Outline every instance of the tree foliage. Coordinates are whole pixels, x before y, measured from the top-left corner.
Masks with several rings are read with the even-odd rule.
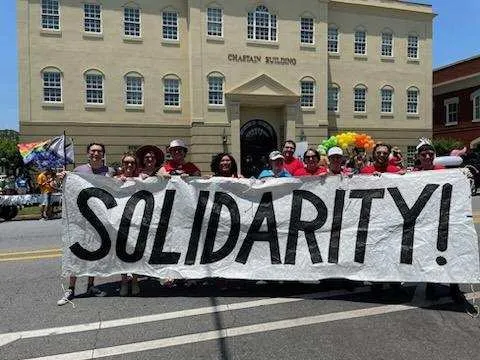
[[[449,155],[452,150],[456,149],[460,149],[464,147],[464,143],[460,141],[452,138],[437,138],[433,140],[433,145],[435,149],[437,156],[444,156]]]
[[[0,131],[0,166],[4,166],[8,170],[13,170],[23,165],[23,161],[17,148],[17,144],[19,141],[19,133],[14,130],[4,129]]]

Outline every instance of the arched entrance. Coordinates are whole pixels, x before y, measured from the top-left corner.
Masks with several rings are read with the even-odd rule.
[[[268,156],[271,151],[277,148],[277,136],[272,126],[263,120],[255,119],[256,120],[251,120],[241,127],[240,131],[241,149],[241,163],[242,175],[246,177],[257,177],[260,172],[268,163]]]

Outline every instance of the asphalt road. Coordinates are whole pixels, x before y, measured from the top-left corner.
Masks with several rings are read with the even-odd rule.
[[[269,283],[261,286],[246,282],[233,282],[225,292],[212,285],[201,285],[191,288],[165,289],[155,280],[141,279],[141,297],[118,297],[119,277],[99,279],[98,285],[109,294],[104,298],[91,298],[80,296],[74,300],[74,305],[57,306],[56,302],[62,293],[61,264],[58,249],[61,245],[61,220],[49,221],[17,221],[0,223],[0,359],[137,359],[389,359],[480,359],[480,321],[465,313],[466,306],[453,304],[446,296],[434,303],[423,303],[422,287],[408,286],[401,294],[388,289],[374,296],[368,287],[361,284],[352,292],[334,284]],[[77,293],[85,291],[86,279],[79,279]],[[473,198],[473,208],[480,212],[480,197]],[[439,286],[439,294],[448,295],[448,286]],[[471,293],[470,287],[463,286],[463,291]]]

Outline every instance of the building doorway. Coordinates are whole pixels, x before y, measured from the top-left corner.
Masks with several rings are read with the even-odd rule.
[[[277,136],[275,131],[270,124],[262,120],[256,119],[249,121],[240,128],[241,151],[241,163],[242,175],[246,177],[257,177],[262,170],[268,165],[268,156],[271,151],[277,149]]]

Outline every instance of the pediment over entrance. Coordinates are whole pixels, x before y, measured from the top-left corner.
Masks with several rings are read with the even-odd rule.
[[[278,104],[278,105],[295,103],[299,101],[300,96],[266,74],[262,74],[237,87],[226,92],[226,97],[232,101],[236,101],[247,104],[255,104],[259,103],[264,104]]]

